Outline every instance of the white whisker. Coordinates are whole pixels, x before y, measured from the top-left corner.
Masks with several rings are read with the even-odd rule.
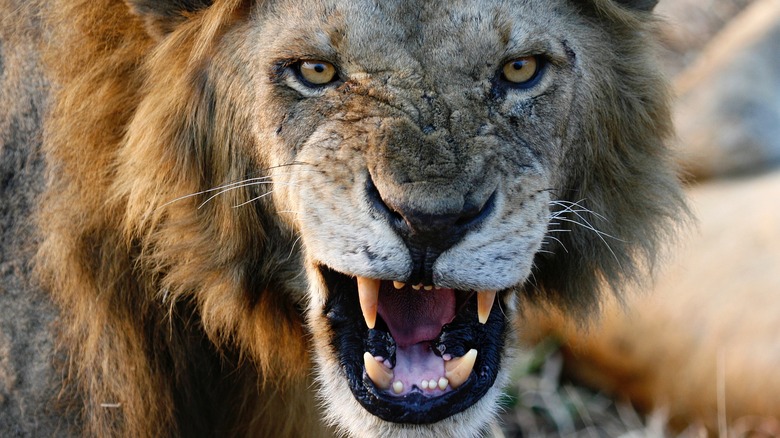
[[[250,199],[242,203],[233,206],[232,208],[238,208],[246,205],[270,195],[274,192],[274,189],[256,197]]]
[[[587,200],[583,199],[575,202],[567,201],[552,201],[548,204],[563,208],[562,210],[555,212],[550,216],[548,224],[552,226],[562,226],[561,222],[567,222],[579,226],[595,233],[604,244],[620,266],[620,261],[615,253],[605,238],[609,238],[620,242],[624,241],[598,229],[588,221],[584,214],[590,214],[604,221],[609,222],[606,217],[586,207],[582,204]],[[564,250],[568,251],[560,240],[549,234],[547,234],[544,239],[550,238],[560,243]],[[570,232],[570,229],[557,229],[548,229],[548,233],[559,232]],[[577,217],[576,219],[565,217],[569,213]]]
[[[544,239],[551,239],[557,242],[564,250],[567,254],[569,252],[565,245],[564,244],[561,240],[553,236],[548,235],[544,237],[546,238]]]
[[[161,205],[160,208],[164,207],[168,205],[185,199],[204,194],[225,189],[232,187],[230,186],[242,185],[251,182],[261,180],[266,180],[272,178],[269,176],[251,178],[244,180],[230,183],[219,186],[209,189],[201,191],[178,197]]]
[[[296,244],[301,240],[302,236],[301,234],[300,236],[294,240],[291,246],[290,252],[288,255],[287,260],[289,261],[292,257],[295,247]]]
[[[587,223],[583,223],[572,219],[566,218],[561,217],[560,220],[578,225],[579,226],[587,229],[595,233],[600,236],[607,237],[614,240],[621,242],[625,242],[625,241],[609,234],[601,231],[595,228],[591,225]]]
[[[201,203],[196,209],[200,209],[209,202],[215,198],[221,195],[229,192],[234,190],[257,185],[270,184],[275,184],[271,181],[255,181],[253,182],[246,182],[245,184],[237,185],[233,186],[220,191],[212,195]],[[270,178],[269,176],[265,178]]]
[[[208,189],[178,197],[163,204],[159,208],[165,207],[171,204],[182,200],[216,191],[220,192],[203,202],[198,208],[202,207],[203,205],[217,196],[235,189],[252,185],[258,185],[264,183],[271,183],[272,175],[266,175],[259,177],[254,177],[228,183]],[[276,169],[298,165],[309,165],[308,163],[302,162],[295,162],[271,167],[260,170],[259,172],[265,172]],[[296,169],[292,172],[320,172],[319,170],[313,169]]]
[[[582,200],[574,202],[558,200],[554,201],[550,201],[550,205],[556,205],[565,209],[561,212],[569,211],[575,213],[582,212],[586,212],[591,214],[609,223],[609,220],[604,216],[581,204],[588,199],[580,199]]]
[[[589,230],[594,232],[605,245],[612,255],[618,264],[618,266],[621,266],[620,261],[614,252],[609,244],[604,237],[608,237],[617,241],[624,242],[624,241],[601,231],[596,229],[591,226],[587,225],[571,219],[563,218],[558,218],[564,221],[572,223]]]

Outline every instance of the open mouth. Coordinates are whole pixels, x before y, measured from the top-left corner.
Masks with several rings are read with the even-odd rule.
[[[322,266],[321,271],[329,290],[325,313],[334,335],[331,342],[338,354],[339,361],[353,395],[366,410],[384,420],[398,423],[427,424],[437,422],[466,409],[481,399],[494,384],[501,365],[501,355],[507,334],[506,318],[501,309],[501,293],[465,291],[419,285],[412,286],[392,281],[347,276]]]

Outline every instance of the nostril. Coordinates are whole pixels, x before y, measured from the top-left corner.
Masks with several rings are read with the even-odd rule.
[[[403,215],[398,212],[386,204],[369,174],[367,178],[366,186],[367,196],[374,211],[385,218],[393,227],[400,231],[402,230],[408,232],[409,225]]]
[[[495,207],[495,200],[496,194],[494,191],[486,202],[480,206],[472,203],[467,203],[464,207],[463,211],[459,218],[455,221],[454,225],[460,229],[469,230],[477,226],[492,213]]]

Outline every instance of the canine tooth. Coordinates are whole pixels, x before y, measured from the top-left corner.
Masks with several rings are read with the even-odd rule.
[[[377,387],[381,389],[386,390],[390,388],[394,374],[392,370],[390,370],[382,364],[376,361],[376,359],[368,352],[364,352],[364,363],[368,377],[372,380]]]
[[[441,377],[438,381],[438,386],[440,390],[445,390],[447,386],[449,383],[448,379],[444,377]]]
[[[427,380],[423,379],[421,383],[421,388],[424,389],[428,389],[429,383]]]
[[[412,288],[415,290],[420,290],[422,288],[422,284],[417,284],[412,286]]]
[[[375,327],[377,311],[379,289],[380,287],[380,280],[371,279],[363,277],[357,277],[357,282],[360,305],[364,318],[369,329],[373,329]]]
[[[467,380],[471,373],[475,363],[478,354],[476,349],[471,349],[462,357],[453,359],[445,363],[445,376],[447,379],[450,386],[455,390]]]
[[[496,297],[496,291],[482,291],[477,293],[478,305],[478,316],[480,324],[485,324],[489,316]]]
[[[401,289],[405,287],[405,283],[397,281],[393,281],[394,288],[397,289]]]
[[[393,388],[394,393],[399,394],[404,391],[404,386],[402,382],[400,381],[395,381],[392,386]]]

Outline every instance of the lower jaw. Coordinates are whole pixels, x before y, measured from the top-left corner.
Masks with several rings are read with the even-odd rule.
[[[329,290],[324,312],[325,318],[333,334],[330,344],[337,353],[341,371],[355,399],[370,413],[387,422],[419,425],[435,423],[466,410],[482,399],[495,384],[502,364],[502,356],[509,330],[505,315],[501,308],[501,300],[493,307],[487,322],[479,327],[485,332],[480,334],[481,342],[477,345],[478,355],[471,373],[467,380],[456,389],[426,392],[417,388],[398,394],[378,388],[365,372],[363,357],[366,350],[365,343],[368,330],[363,320],[354,279],[323,268],[322,273]]]

